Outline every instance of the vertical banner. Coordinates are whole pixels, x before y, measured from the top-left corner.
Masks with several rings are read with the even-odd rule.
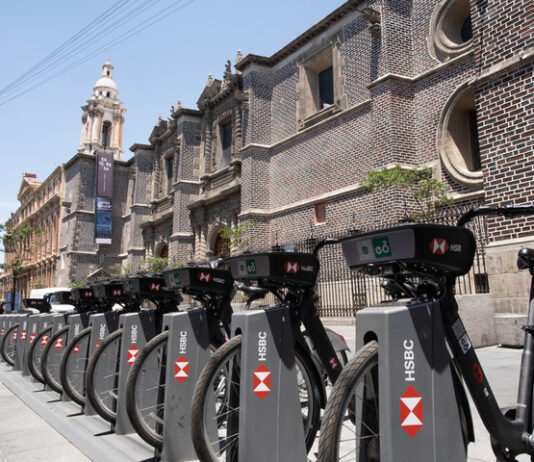
[[[97,167],[97,195],[95,205],[95,243],[100,244],[112,244],[112,203],[113,181],[113,169],[114,165],[113,158],[113,154],[107,152],[99,151],[96,153]]]
[[[6,292],[5,296],[6,300],[6,312],[12,311],[12,295],[11,290],[7,292]]]

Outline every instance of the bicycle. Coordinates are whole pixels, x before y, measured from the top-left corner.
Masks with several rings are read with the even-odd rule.
[[[440,372],[449,372],[451,379],[441,391],[451,393],[456,403],[448,406],[456,417],[449,426],[451,432],[457,432],[463,440],[457,443],[462,446],[458,460],[465,460],[468,443],[474,440],[470,411],[461,377],[470,393],[483,422],[490,434],[493,450],[499,462],[515,461],[518,454],[534,455],[533,415],[532,411],[534,334],[534,277],[532,281],[529,310],[519,382],[518,403],[516,407],[500,409],[463,325],[454,293],[456,277],[467,273],[472,265],[476,244],[473,234],[463,226],[475,216],[502,215],[509,218],[534,214],[534,206],[484,207],[471,210],[461,217],[456,226],[409,224],[347,238],[342,243],[346,260],[351,268],[386,280],[390,286],[396,286],[399,297],[408,297],[400,303],[391,305],[391,310],[401,305],[406,308],[406,325],[415,326],[415,311],[422,306],[441,321],[440,327],[426,332],[426,337],[436,350],[443,351],[444,363],[440,365]],[[414,378],[415,359],[409,352],[406,357],[412,362],[402,376],[392,363],[381,364],[382,350],[393,334],[392,330],[379,340],[369,326],[357,334],[364,345],[344,368],[331,394],[322,419],[318,461],[325,462],[343,461],[380,462],[382,452],[387,460],[391,460],[391,434],[384,429],[394,425],[380,417],[391,415],[384,406],[391,408],[390,397],[384,396],[384,389],[392,390],[391,383],[402,382],[401,389],[405,387],[405,380]],[[402,408],[408,401],[401,400],[401,424],[409,435],[404,444],[408,445],[423,426],[422,415],[422,399],[411,392],[410,407]],[[534,249],[520,249],[518,267],[534,272]],[[372,246],[386,242],[389,247],[388,252],[376,253]],[[417,390],[421,394],[432,392],[437,382]],[[426,442],[435,450],[444,435]],[[429,365],[431,371],[436,371],[434,362]],[[412,419],[410,423],[403,421],[404,417]],[[364,310],[358,315],[362,321]]]
[[[119,389],[120,356],[123,333],[123,329],[119,328],[105,338],[96,350],[90,356],[86,372],[86,397],[96,412],[104,419],[112,424],[116,424]],[[176,311],[181,299],[179,295],[164,287],[164,280],[161,276],[151,275],[139,275],[126,278],[123,282],[124,292],[129,296],[140,306],[143,300],[148,300],[156,306],[154,312],[155,332],[160,333],[162,318],[165,313]]]
[[[164,403],[167,386],[165,382],[167,362],[167,347],[169,332],[165,330],[153,338],[141,351],[130,371],[126,383],[126,407],[130,421],[138,434],[148,443],[157,449],[162,450],[163,444],[164,412]],[[164,270],[163,274],[167,287],[191,296],[200,303],[206,314],[210,338],[210,344],[213,351],[223,344],[230,334],[230,326],[232,311],[230,301],[234,292],[232,275],[227,271],[204,266],[189,266],[181,268]],[[147,388],[152,391],[147,397]]]
[[[90,326],[80,331],[74,338],[69,341],[61,358],[59,372],[60,381],[64,392],[75,402],[81,406],[85,406],[86,395],[85,384],[85,378],[88,361],[91,353],[89,350],[91,334],[94,327]],[[90,285],[94,295],[93,314],[109,312],[113,309],[120,307],[121,312],[132,312],[138,309],[138,304],[123,292],[123,282],[118,280],[111,280],[109,281],[102,281]],[[94,347],[98,349],[98,342]]]
[[[48,340],[44,346],[41,356],[40,367],[40,373],[45,384],[58,393],[63,393],[64,391],[60,373],[62,360],[66,351],[72,352],[73,344],[68,342],[69,325],[66,325],[50,335]],[[67,316],[75,314],[83,314],[87,315],[94,310],[98,310],[100,305],[99,301],[95,298],[93,290],[89,287],[71,289],[75,308]],[[38,348],[36,343],[34,348]]]
[[[21,341],[25,341],[26,332],[20,333],[18,331],[21,323],[18,320],[11,323],[11,325],[2,329],[0,337],[1,337],[0,346],[0,355],[8,365],[13,366],[15,365],[15,359],[16,355],[17,343]],[[29,315],[34,314],[34,311],[30,309],[23,309],[17,312],[12,312],[18,315]],[[34,302],[32,307],[34,310],[38,308],[45,310],[47,306],[46,303],[40,303]],[[29,304],[31,299],[22,299]],[[12,317],[15,314],[11,314]]]
[[[318,252],[324,245],[337,242],[333,240],[325,240],[317,245],[313,254],[274,251],[258,254],[246,254],[227,259],[234,280],[242,281],[247,285],[238,287],[252,298],[263,298],[269,291],[284,305],[289,308],[295,346],[295,359],[306,445],[307,451],[311,448],[319,425],[320,409],[326,404],[325,375],[331,383],[335,383],[346,357],[347,346],[338,335],[325,329],[317,313],[316,303],[317,299],[314,289],[319,269]],[[238,446],[240,363],[242,336],[237,334],[215,351],[196,383],[192,405],[191,422],[194,447],[201,462],[237,460]],[[212,431],[212,416],[215,416],[216,432]],[[309,341],[316,348],[312,351]],[[306,333],[302,332],[301,325],[306,329]]]

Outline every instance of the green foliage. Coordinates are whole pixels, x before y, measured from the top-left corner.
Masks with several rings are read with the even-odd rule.
[[[168,258],[158,257],[148,257],[143,260],[143,265],[148,273],[161,273],[168,265]]]
[[[247,219],[236,226],[230,227],[226,226],[222,227],[219,231],[219,235],[224,239],[228,239],[231,247],[235,247],[239,250],[241,250],[249,243],[252,238],[246,236],[249,231],[259,226],[259,223],[251,219]]]
[[[414,221],[423,221],[432,217],[435,213],[438,206],[452,206],[452,200],[447,194],[447,187],[438,180],[432,177],[432,169],[427,167],[418,167],[414,169],[406,169],[399,166],[391,168],[382,168],[381,170],[370,172],[368,176],[362,182],[363,187],[375,192],[384,191],[397,187],[403,189],[414,202],[416,204],[417,212],[409,214],[407,209],[406,211],[407,216]]]
[[[115,263],[109,267],[109,271],[112,278],[122,278],[127,277],[133,274],[133,270],[134,264],[132,263],[128,263],[124,265],[120,263]]]
[[[5,263],[0,266],[3,269],[11,270],[15,276],[16,275],[24,271],[25,268],[24,263],[28,254],[31,250],[31,236],[41,232],[41,230],[30,226],[26,223],[23,223],[15,228],[9,219],[6,223],[0,225],[0,232],[3,233],[0,239],[3,246],[3,250],[6,254],[10,254],[10,263]]]
[[[43,278],[37,277],[32,280],[32,288],[35,289],[39,289],[47,287],[44,281]]]
[[[87,286],[87,281],[79,281],[77,282],[76,282],[69,284],[69,288],[83,288]]]

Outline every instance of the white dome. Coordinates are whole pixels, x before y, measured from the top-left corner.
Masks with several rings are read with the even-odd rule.
[[[110,89],[117,90],[117,87],[115,83],[111,78],[107,76],[103,76],[96,82],[94,87],[95,89],[100,88],[105,88]]]

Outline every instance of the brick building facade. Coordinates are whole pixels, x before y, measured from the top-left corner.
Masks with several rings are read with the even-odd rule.
[[[350,0],[270,57],[238,54],[233,66],[229,61],[220,80],[210,76],[194,110],[175,106],[167,120],[158,120],[147,143],[132,145],[133,157],[125,163],[116,157],[116,199],[113,203],[114,245],[98,247],[91,243],[94,178],[82,172],[95,172],[91,152],[80,153],[66,165],[67,207],[62,225],[68,229],[61,247],[66,257],[61,263],[64,279],[78,279],[115,261],[135,266],[148,256],[168,256],[171,262],[198,261],[234,251],[217,233],[222,226],[234,226],[252,218],[256,223],[249,248],[265,248],[312,236],[316,238],[353,229],[375,228],[398,222],[411,206],[399,192],[371,193],[360,186],[369,171],[399,164],[408,169],[421,165],[432,167],[434,176],[446,184],[457,206],[520,204],[532,202],[533,78],[534,5],[526,0],[412,0]],[[524,321],[527,276],[517,273],[514,264],[518,245],[534,244],[532,219],[511,221],[488,219],[487,268],[478,276],[489,277],[499,328],[503,333]]]
[[[9,225],[12,229],[32,227],[36,232],[29,234],[20,245],[14,245],[12,249],[6,249],[5,258],[6,270],[0,274],[0,283],[3,293],[3,299],[15,301],[15,296],[20,300],[28,296],[32,288],[55,286],[62,213],[61,204],[64,194],[64,168],[60,165],[42,182],[38,180],[35,174],[24,173],[17,197],[21,205],[10,218]]]

